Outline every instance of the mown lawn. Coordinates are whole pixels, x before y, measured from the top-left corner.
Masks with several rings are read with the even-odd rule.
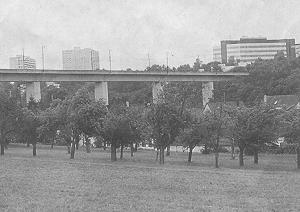
[[[0,211],[300,211],[300,172],[295,169],[295,155],[261,155],[259,165],[253,165],[253,157],[245,157],[245,168],[239,169],[237,160],[230,160],[230,154],[221,154],[220,159],[220,169],[213,168],[213,155],[194,154],[192,166],[186,164],[187,157],[186,153],[171,153],[171,157],[166,157],[166,163],[163,167],[155,163],[155,153],[151,151],[140,151],[135,154],[134,158],[130,158],[129,153],[125,153],[124,160],[111,163],[109,159],[109,153],[102,150],[93,150],[91,154],[86,154],[82,148],[76,153],[74,160],[70,160],[65,147],[56,147],[52,150],[45,146],[39,146],[36,159],[32,157],[32,150],[23,146],[10,146],[4,156],[0,157]]]

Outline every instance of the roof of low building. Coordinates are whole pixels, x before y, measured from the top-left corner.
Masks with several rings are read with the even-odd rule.
[[[219,109],[220,109],[222,104],[224,105],[224,104],[228,106],[237,107],[241,107],[245,106],[243,101],[228,101],[226,102],[211,102],[207,103],[204,107],[204,110],[205,112],[208,108],[211,112],[212,111]]]
[[[298,105],[300,101],[299,102],[299,97],[295,95],[283,95],[269,96],[265,95],[264,98],[264,103],[265,103],[276,106],[281,107],[285,106],[286,107],[289,109],[290,108]]]

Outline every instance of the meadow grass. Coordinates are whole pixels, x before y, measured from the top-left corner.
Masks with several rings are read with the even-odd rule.
[[[47,146],[38,146],[37,157],[32,158],[32,148],[27,148],[23,145],[12,145],[6,150],[5,155],[0,157],[0,211],[300,211],[300,172],[296,170],[295,155],[279,155],[261,154],[258,165],[253,165],[253,157],[245,157],[245,168],[239,168],[237,160],[230,160],[230,154],[220,154],[220,169],[214,169],[214,155],[204,155],[194,152],[192,165],[187,164],[187,153],[171,152],[171,156],[166,158],[165,166],[155,163],[155,151],[138,151],[132,159],[129,152],[125,152],[123,161],[110,162],[110,152],[94,148],[90,154],[85,153],[83,148],[76,152],[74,160],[70,160],[65,147],[55,147],[51,149]]]

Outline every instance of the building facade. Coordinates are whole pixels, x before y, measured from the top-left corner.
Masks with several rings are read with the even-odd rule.
[[[219,46],[214,46],[213,49],[213,61],[221,62],[222,61],[221,52],[221,47]]]
[[[18,55],[15,57],[10,57],[9,59],[10,69],[36,69],[36,63],[35,59],[30,58],[29,56]]]
[[[10,69],[30,70],[35,70],[36,68],[36,63],[35,59],[30,58],[29,56],[18,55],[15,57],[10,57],[9,60],[10,65]],[[28,103],[32,97],[35,101],[39,101],[41,100],[40,83],[41,82],[27,82],[26,85],[26,102]]]
[[[220,42],[220,46],[213,48],[213,56],[214,60],[223,63],[227,63],[233,60],[244,63],[249,63],[253,62],[258,58],[266,60],[269,59],[273,59],[276,54],[280,51],[283,52],[286,57],[291,58],[296,58],[295,45],[295,39],[287,39],[269,40],[266,38],[240,38],[240,40],[225,40]]]
[[[299,57],[300,55],[300,44],[295,44],[294,48],[295,48],[296,57]]]
[[[81,49],[80,47],[76,47],[72,50],[62,50],[63,68],[65,70],[96,70],[100,68],[99,63],[99,55],[98,51],[88,48]]]

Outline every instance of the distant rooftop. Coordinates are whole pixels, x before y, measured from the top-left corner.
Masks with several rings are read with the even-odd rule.
[[[299,97],[295,95],[283,95],[269,96],[265,95],[264,97],[264,101],[265,103],[273,105],[277,107],[282,107],[284,106],[288,108],[289,109],[298,105],[299,101]]]
[[[256,37],[250,37],[244,36],[240,38],[241,42],[243,40],[267,40],[267,37],[260,37],[262,36]]]

